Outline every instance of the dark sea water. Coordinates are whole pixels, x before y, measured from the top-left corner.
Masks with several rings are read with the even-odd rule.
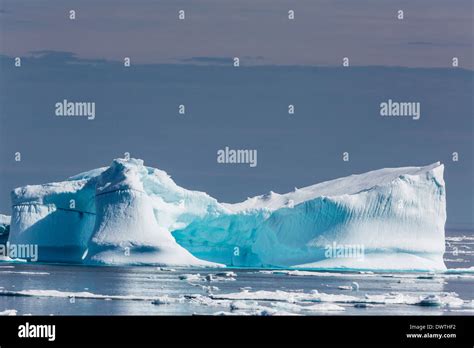
[[[245,269],[190,269],[150,267],[99,267],[26,263],[0,263],[0,310],[3,314],[32,315],[206,315],[214,314],[231,315],[450,315],[474,315],[474,273],[473,269],[474,251],[474,235],[468,231],[452,231],[447,233],[445,261],[449,271],[445,273],[421,273],[321,272]]]

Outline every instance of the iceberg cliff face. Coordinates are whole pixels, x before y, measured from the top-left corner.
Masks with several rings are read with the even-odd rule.
[[[196,258],[192,254],[177,243],[171,234],[171,230],[180,226],[184,226],[194,219],[205,215],[207,211],[217,205],[216,201],[204,193],[188,191],[177,186],[165,172],[142,166],[144,161],[132,159],[128,161],[115,160],[109,168],[96,178],[96,186],[95,207],[96,215],[95,224],[87,252],[86,261],[96,263],[181,265],[210,266],[217,265]]]
[[[15,189],[11,194],[12,206],[12,213],[9,240],[10,244],[37,244],[40,252],[39,261],[64,262],[79,262],[89,240],[95,220],[94,195],[94,183],[83,178],[82,180],[71,181],[41,185],[31,185]]]
[[[429,270],[444,270],[444,225],[446,218],[443,166],[439,162],[426,167],[413,167],[379,170],[330,181],[304,188],[282,195],[273,192],[235,204],[220,203],[205,193],[187,190],[176,185],[165,172],[144,166],[143,161],[134,159],[126,160],[116,159],[109,168],[102,168],[77,175],[64,182],[18,188],[12,192],[13,209],[9,242],[19,244],[39,244],[39,260],[108,264],[150,264],[212,266],[216,263],[244,267],[274,267]]]
[[[444,270],[444,226],[446,218],[445,193],[442,164],[437,163],[420,169],[416,167],[379,170],[330,181],[297,190],[284,195],[274,193],[249,199],[242,203],[224,206],[233,212],[227,215],[209,216],[203,220],[195,221],[186,228],[173,234],[179,243],[199,257],[237,266],[271,266],[309,268],[340,268],[394,270],[398,269],[411,270]]]

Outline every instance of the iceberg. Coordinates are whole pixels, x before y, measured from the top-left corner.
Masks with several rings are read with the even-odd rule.
[[[10,220],[11,220],[10,216],[0,214],[0,236],[6,236],[9,234],[10,224]]]
[[[9,235],[10,225],[10,216],[5,216],[7,215],[0,214],[0,247],[1,249],[1,245],[5,245],[7,243]],[[0,260],[4,259],[4,255],[0,255]]]
[[[71,263],[135,265],[139,264],[208,267],[223,266],[273,268],[325,269],[410,270],[446,270],[443,260],[444,246],[444,227],[446,219],[445,184],[443,178],[444,167],[439,162],[423,167],[387,168],[325,182],[281,194],[272,192],[235,204],[221,203],[206,193],[184,189],[176,184],[165,171],[145,166],[140,159],[115,159],[110,166],[78,174],[62,182],[21,187],[12,191],[12,214],[9,240],[10,244],[37,244],[39,248],[39,261]]]

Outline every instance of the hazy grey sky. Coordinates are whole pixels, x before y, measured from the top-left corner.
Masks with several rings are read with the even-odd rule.
[[[424,0],[410,1],[366,0],[303,0],[299,1],[279,0],[241,0],[159,1],[135,0],[95,1],[91,0],[73,1],[30,1],[2,0],[0,4],[1,34],[0,52],[9,56],[26,55],[37,50],[52,50],[72,52],[83,58],[99,58],[119,60],[128,55],[136,63],[176,63],[194,57],[241,57],[243,64],[327,65],[340,66],[342,57],[349,57],[352,65],[383,65],[417,67],[445,67],[450,65],[452,57],[459,57],[461,67],[473,68],[473,17],[471,0]],[[182,8],[186,13],[186,21],[178,21],[178,12]],[[70,9],[76,10],[76,19],[72,22],[68,17]],[[295,20],[290,21],[287,17],[289,9],[295,10]],[[404,20],[398,20],[396,12],[400,9],[404,11]]]

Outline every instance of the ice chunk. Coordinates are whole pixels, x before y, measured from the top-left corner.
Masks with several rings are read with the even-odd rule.
[[[421,299],[418,305],[422,306],[437,307],[442,306],[442,304],[441,300],[438,296],[434,295],[429,295],[422,299]]]
[[[7,242],[9,234],[10,228],[10,224],[11,218],[12,217],[1,214],[0,215],[0,244],[4,244]],[[0,258],[2,257],[1,255]]]
[[[11,219],[11,217],[6,215],[0,214],[0,235],[7,233],[8,233]]]
[[[17,314],[17,310],[13,309],[6,309],[8,310],[0,311],[0,316],[16,316]]]

